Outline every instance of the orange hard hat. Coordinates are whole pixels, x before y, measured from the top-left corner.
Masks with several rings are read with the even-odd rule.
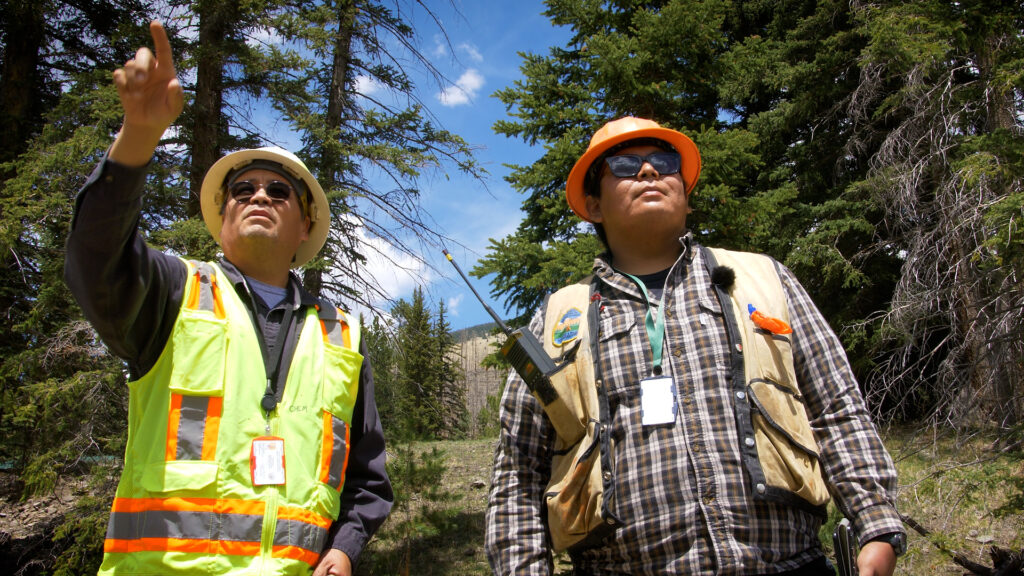
[[[594,162],[615,145],[635,139],[651,138],[663,141],[671,145],[681,156],[681,174],[687,194],[691,193],[699,177],[701,169],[701,157],[697,147],[690,138],[680,132],[663,127],[653,120],[631,117],[625,117],[605,123],[593,136],[586,152],[578,159],[570,173],[567,183],[566,194],[569,207],[584,220],[590,221],[585,204],[585,190],[584,186],[587,173]]]

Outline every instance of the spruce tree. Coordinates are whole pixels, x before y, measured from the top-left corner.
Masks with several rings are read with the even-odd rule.
[[[441,436],[446,439],[466,438],[468,430],[468,414],[466,404],[466,385],[465,376],[461,369],[460,349],[452,333],[447,319],[444,301],[439,300],[437,318],[434,326],[434,348],[436,352],[436,374],[439,381],[439,393],[438,402],[441,407],[443,416]]]
[[[437,363],[431,311],[426,307],[422,287],[416,287],[413,292],[411,302],[400,300],[392,310],[392,314],[398,319],[399,381],[400,396],[398,402],[404,427],[417,439],[437,438],[443,427],[443,411],[439,401],[441,385],[436,369]]]
[[[894,253],[903,262],[891,309],[874,317],[881,328],[879,342],[880,371],[873,375],[871,391],[899,413],[914,418],[930,416],[934,422],[965,427],[991,423],[1011,437],[1024,423],[1024,337],[1022,273],[1021,203],[1024,198],[1024,104],[1024,15],[1018,5],[987,1],[960,3],[930,0],[913,2],[853,3],[868,42],[863,52],[857,100],[850,103],[849,112],[857,142],[878,142],[868,175],[850,192],[866,200],[882,216],[875,253]]]

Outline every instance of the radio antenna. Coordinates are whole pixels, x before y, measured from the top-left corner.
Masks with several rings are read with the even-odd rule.
[[[447,259],[455,268],[478,300],[489,314],[495,321],[499,327],[507,336],[511,336],[513,332],[484,300],[472,285],[467,277],[445,248],[443,252]]]

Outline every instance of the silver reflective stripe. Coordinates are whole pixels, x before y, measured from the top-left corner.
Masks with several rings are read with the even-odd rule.
[[[200,275],[200,282],[199,286],[200,294],[198,310],[214,311],[214,296],[212,288],[212,278],[214,274],[213,268],[206,262],[197,263],[197,268]]]
[[[296,520],[279,519],[276,526],[273,546],[296,546],[317,553],[323,550],[327,535],[327,529]]]
[[[193,396],[182,396],[178,429],[176,460],[200,460],[202,455],[202,447],[210,398]]]
[[[165,538],[256,542],[260,541],[263,519],[263,515],[229,514],[221,514],[210,512],[178,511],[146,511],[144,512],[113,512],[109,520],[106,538],[128,540],[147,538]]]
[[[344,467],[347,457],[346,433],[348,425],[341,419],[332,414],[332,424],[333,444],[329,470],[328,481],[329,485],[336,487],[340,485],[344,471]]]
[[[319,317],[323,324],[325,329],[328,342],[339,347],[344,347],[343,332],[343,318],[337,309],[331,306],[323,306],[319,311]]]

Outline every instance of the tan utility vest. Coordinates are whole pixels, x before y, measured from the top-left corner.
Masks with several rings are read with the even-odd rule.
[[[821,471],[817,447],[795,375],[790,335],[777,335],[756,327],[746,310],[749,303],[765,314],[789,322],[788,305],[773,259],[759,254],[703,248],[704,260],[709,272],[719,265],[733,269],[735,280],[729,287],[715,286],[725,316],[732,361],[736,420],[742,444],[740,448],[754,498],[791,505],[824,516],[829,496]],[[609,508],[614,486],[614,466],[610,459],[609,406],[597,359],[597,307],[593,304],[593,277],[588,277],[551,295],[546,303],[543,342],[546,351],[554,357],[575,353],[575,361],[550,377],[559,398],[543,406],[557,433],[551,476],[545,495],[548,524],[554,550],[582,550],[597,544],[620,524]]]
[[[330,525],[338,518],[347,465],[351,425],[363,357],[359,353],[360,329],[357,320],[332,307],[308,308],[294,351],[280,403],[267,419],[259,404],[266,376],[259,345],[247,308],[217,264],[190,262],[182,306],[171,335],[156,365],[139,379],[130,383],[129,431],[123,471],[110,514],[100,574],[310,574],[327,542]],[[285,484],[256,486],[250,468],[254,439],[265,435],[284,438]]]

